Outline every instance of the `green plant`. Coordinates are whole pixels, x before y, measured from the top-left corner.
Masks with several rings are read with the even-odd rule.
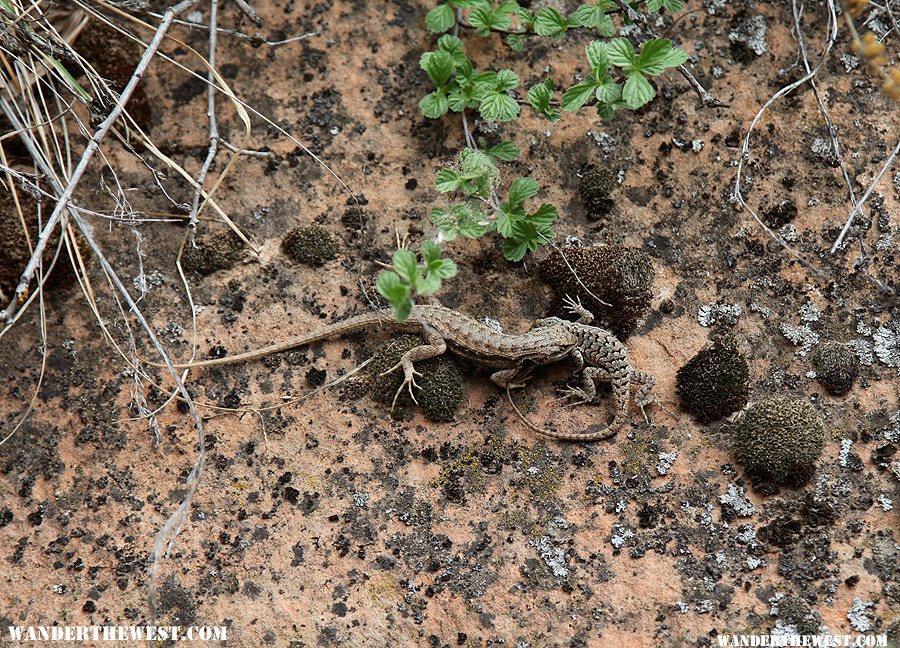
[[[382,271],[377,278],[376,287],[379,293],[385,297],[394,309],[397,321],[404,321],[409,317],[415,295],[432,295],[440,288],[442,279],[451,278],[456,275],[457,269],[456,265],[452,260],[440,258],[441,251],[438,245],[430,240],[422,244],[421,254],[423,262],[419,262],[415,253],[405,248],[396,250],[392,258],[392,270]]]
[[[503,251],[505,258],[511,261],[520,261],[528,251],[534,251],[539,244],[552,240],[551,226],[558,216],[557,207],[543,202],[533,211],[527,210],[525,204],[541,190],[539,184],[530,177],[515,178],[509,185],[505,201],[500,201],[496,192],[500,185],[500,173],[495,160],[512,160],[518,155],[518,148],[508,142],[504,142],[486,151],[470,148],[460,151],[458,167],[438,170],[435,185],[439,192],[460,194],[463,199],[447,208],[433,208],[429,219],[438,227],[442,240],[451,241],[458,237],[477,238],[494,229],[504,238]]]

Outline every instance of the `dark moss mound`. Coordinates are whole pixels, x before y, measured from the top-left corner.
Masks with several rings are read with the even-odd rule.
[[[449,357],[442,356],[416,364],[416,369],[423,375],[415,379],[420,388],[414,391],[424,417],[432,421],[443,422],[450,421],[463,396],[463,386],[461,374],[456,363]],[[402,336],[388,342],[377,350],[369,366],[370,388],[373,399],[383,404],[390,406],[398,389],[403,381],[403,373],[400,369],[386,376],[380,375],[395,365],[404,353],[421,344],[421,339],[415,336]],[[397,407],[407,407],[413,404],[408,391],[404,390],[397,401]]]
[[[823,450],[825,441],[825,429],[812,406],[805,401],[779,396],[765,400],[750,406],[731,429],[732,451],[736,460],[750,470],[756,479],[764,479],[777,484],[788,484],[797,483],[799,478],[805,476]]]
[[[143,49],[140,45],[101,21],[91,20],[78,37],[75,48],[86,60],[100,76],[107,80],[114,92],[120,93],[130,79],[141,57]],[[152,122],[152,109],[142,82],[135,89],[126,107],[127,112],[144,131],[149,130]],[[106,114],[115,104],[107,97],[97,108]]]
[[[651,301],[654,271],[649,257],[643,251],[617,246],[602,247],[562,247],[562,253],[553,251],[549,257],[540,263],[539,270],[543,280],[554,287],[560,299],[566,295],[580,298],[583,305],[596,316],[595,324],[610,329],[619,339],[624,340],[634,332]],[[591,293],[609,305],[605,305],[593,297]],[[574,269],[581,283],[576,278],[569,266]]]
[[[237,235],[230,231],[226,234],[211,233],[199,238],[196,242],[196,247],[186,244],[182,259],[182,267],[189,272],[194,272],[202,276],[208,276],[215,272],[233,267],[242,257],[242,242]]]
[[[284,238],[282,242],[282,247],[285,253],[296,262],[310,266],[318,267],[336,258],[339,247],[337,241],[328,230],[314,222],[291,230]]]
[[[818,381],[822,384],[828,393],[835,396],[842,396],[850,391],[859,373],[859,361],[856,355],[848,348],[838,343],[828,342],[821,345],[812,356],[812,363],[815,368]]]
[[[777,616],[786,624],[795,627],[799,635],[811,635],[818,634],[822,621],[821,616],[802,597],[790,595],[783,598],[777,602]]]
[[[711,348],[701,351],[686,364],[678,370],[676,377],[676,388],[682,407],[698,421],[702,423],[718,420],[742,408],[747,402],[749,391],[749,370],[747,362],[730,341],[716,341]]]
[[[583,173],[578,187],[579,196],[588,213],[588,218],[595,219],[601,217],[610,211],[613,205],[611,193],[616,186],[616,175],[609,169],[602,167],[588,167]]]

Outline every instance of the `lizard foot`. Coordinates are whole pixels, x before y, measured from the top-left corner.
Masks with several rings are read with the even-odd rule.
[[[416,375],[421,377],[423,374],[415,370],[413,363],[407,359],[403,359],[395,365],[381,374],[383,376],[390,374],[402,367],[404,374],[404,379],[394,396],[391,407],[391,413],[395,409],[397,401],[402,392],[407,388],[413,402],[418,404],[412,388],[421,389],[415,380]]]

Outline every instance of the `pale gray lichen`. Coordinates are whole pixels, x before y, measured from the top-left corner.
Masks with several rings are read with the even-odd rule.
[[[878,504],[885,512],[889,511],[893,509],[893,500],[885,494],[880,494],[876,499]]]
[[[853,604],[847,614],[847,617],[853,629],[859,632],[868,632],[872,627],[872,623],[868,615],[869,609],[874,607],[874,603],[870,601],[865,601],[858,597],[854,597]]]
[[[728,484],[728,492],[719,496],[720,503],[728,505],[732,507],[738,516],[743,517],[751,517],[755,512],[755,508],[752,503],[746,498],[744,488],[736,486],[735,484]]]
[[[767,29],[764,17],[761,15],[757,15],[749,19],[744,21],[728,34],[729,40],[734,43],[739,43],[744,45],[758,56],[762,56],[766,51],[767,47],[766,42]]]
[[[848,467],[849,463],[849,459],[850,453],[853,443],[852,439],[845,439],[847,438],[841,440],[841,449],[839,455],[839,465],[842,467]]]
[[[865,366],[871,366],[874,362],[874,357],[871,345],[867,340],[856,338],[851,340],[846,344],[855,352],[861,364]]]
[[[718,323],[728,325],[732,325],[736,323],[743,311],[739,304],[725,304],[715,303],[703,305],[698,309],[698,314],[697,319],[701,326],[708,327]]]
[[[781,324],[782,333],[790,342],[799,347],[795,354],[799,356],[806,356],[809,352],[819,341],[819,335],[805,324],[795,327],[785,322]]]
[[[543,561],[548,566],[555,577],[561,579],[568,577],[569,573],[568,563],[569,558],[564,549],[555,545],[551,536],[543,536],[537,541],[530,541],[531,546],[535,548]]]
[[[883,325],[876,330],[873,335],[874,343],[874,353],[881,362],[889,367],[896,368],[900,367],[900,334],[892,328]]]
[[[808,302],[800,308],[799,313],[802,320],[806,322],[814,322],[819,320],[821,315],[821,310],[817,305],[812,302]]]
[[[661,452],[658,455],[658,462],[656,469],[658,475],[662,476],[666,475],[675,461],[678,455],[677,450],[669,453]]]

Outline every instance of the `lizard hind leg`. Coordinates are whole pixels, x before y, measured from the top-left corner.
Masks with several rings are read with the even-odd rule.
[[[415,368],[414,363],[419,362],[442,355],[446,350],[446,342],[436,331],[425,329],[426,344],[415,347],[404,353],[397,364],[385,371],[382,375],[389,375],[402,367],[404,378],[396,393],[392,402],[391,411],[393,411],[401,393],[407,388],[413,401],[418,404],[412,388],[421,389],[415,381],[415,376],[423,376]]]
[[[656,383],[655,377],[646,372],[636,370],[631,372],[631,381],[635,384],[640,385],[634,397],[635,402],[641,410],[645,420],[649,425],[650,421],[645,409],[646,407],[652,404],[659,404],[658,400],[651,392]]]

